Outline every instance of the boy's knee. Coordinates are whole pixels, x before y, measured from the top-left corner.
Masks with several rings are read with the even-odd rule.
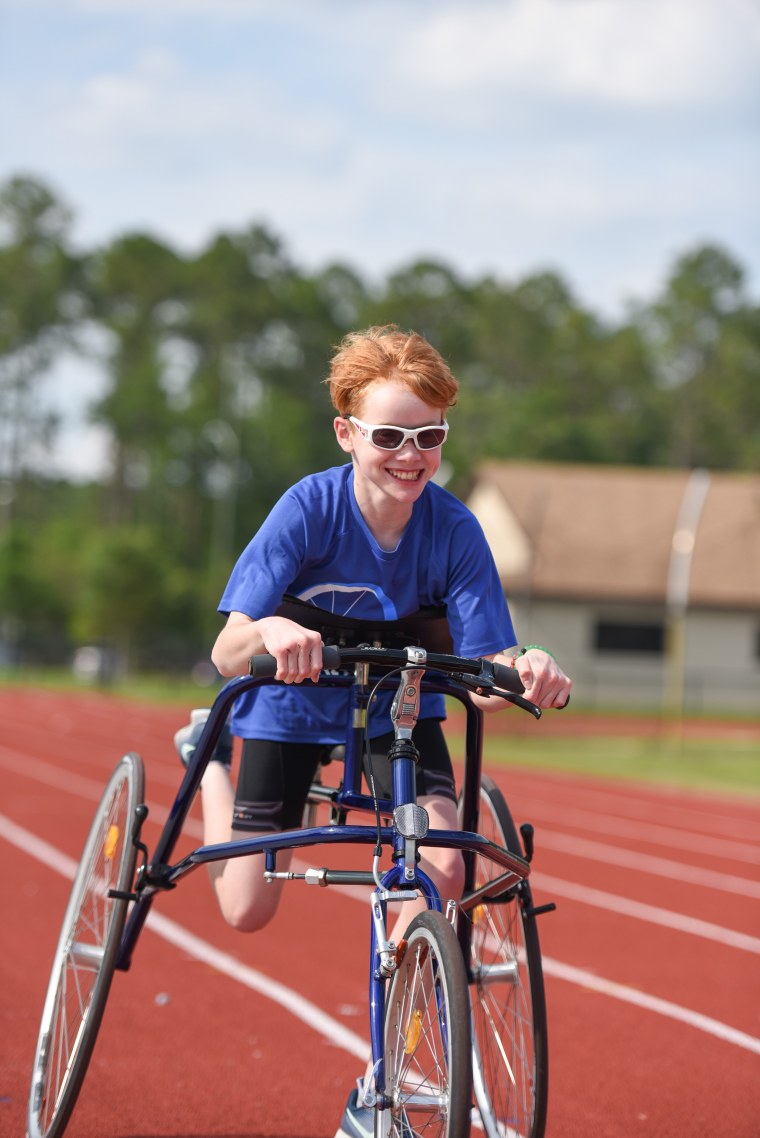
[[[236,931],[246,933],[252,933],[260,931],[268,925],[272,918],[273,914],[265,914],[252,910],[236,910],[226,911],[222,907],[222,914],[226,923]]]
[[[239,932],[252,933],[260,931],[268,925],[275,915],[278,905],[278,898],[266,898],[263,903],[247,899],[242,902],[220,898],[219,903],[223,918],[228,925]]]
[[[441,851],[439,853],[444,855],[431,862],[430,868],[432,876],[444,900],[453,899],[458,900],[462,895],[464,888],[464,862],[461,854],[457,851]]]
[[[461,897],[464,890],[465,873],[463,857],[458,852],[450,867],[448,877],[450,888],[450,897],[458,900]]]

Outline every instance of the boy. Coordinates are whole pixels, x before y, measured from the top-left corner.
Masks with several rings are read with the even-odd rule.
[[[318,691],[302,681],[318,679],[323,658],[320,634],[275,613],[286,593],[324,609],[361,618],[399,620],[428,605],[446,605],[455,654],[488,657],[516,665],[530,700],[545,708],[565,706],[572,683],[549,654],[537,648],[515,657],[516,638],[493,559],[477,521],[462,503],[434,483],[448,429],[445,413],[456,403],[457,383],[440,354],[420,336],[387,325],[348,335],[333,358],[328,383],[335,411],[335,440],[351,462],[302,479],[278,502],[235,566],[219,607],[227,619],[211,655],[222,676],[247,675],[249,657],[266,651],[277,658],[277,677],[287,686],[263,687],[238,699],[232,718],[232,731],[244,740],[236,793],[225,762],[209,762],[202,784],[205,844],[227,841],[237,832],[269,832],[298,826],[311,779],[323,752],[343,740],[345,691]],[[456,794],[452,768],[441,725],[445,715],[443,696],[425,695],[414,736],[424,759],[418,770],[418,801],[428,811],[431,828],[457,829]],[[258,858],[240,858],[211,867],[212,883],[224,918],[237,929],[251,932],[266,926],[278,906],[282,883],[265,884]],[[390,693],[381,693],[370,715],[374,770],[379,793],[390,796],[391,775],[385,757],[391,732]],[[428,849],[420,865],[435,881],[444,899],[461,895],[463,863],[457,850]],[[350,1138],[372,1133],[372,1112],[364,1109],[353,1091],[339,1133]],[[501,700],[473,697],[487,712],[510,706]],[[408,902],[399,923],[405,928],[417,910]]]

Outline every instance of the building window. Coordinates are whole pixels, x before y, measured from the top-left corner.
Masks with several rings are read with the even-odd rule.
[[[663,622],[640,622],[616,620],[597,620],[594,632],[594,650],[599,653],[619,653],[633,655],[663,655],[665,646],[665,628]]]

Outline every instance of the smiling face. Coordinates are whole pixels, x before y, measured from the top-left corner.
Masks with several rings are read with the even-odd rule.
[[[338,443],[345,452],[351,454],[354,467],[354,484],[356,500],[364,516],[368,521],[379,516],[408,519],[426,484],[439,470],[441,459],[441,446],[430,450],[419,450],[410,438],[396,451],[381,450],[366,439],[357,427],[342,417],[336,417],[334,424]],[[410,428],[442,424],[445,418],[445,410],[427,404],[405,386],[392,382],[380,382],[367,389],[355,416],[369,424],[384,424]]]

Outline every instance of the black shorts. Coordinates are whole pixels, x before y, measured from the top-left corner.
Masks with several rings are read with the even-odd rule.
[[[271,832],[297,828],[301,825],[304,805],[317,768],[333,749],[332,745],[287,743],[254,739],[244,739],[233,814],[232,830]],[[438,795],[456,802],[456,792],[451,761],[440,719],[420,719],[414,729],[413,738],[425,762],[417,765],[416,782],[417,796]],[[391,798],[392,784],[391,765],[386,756],[393,739],[393,731],[372,740],[372,761],[375,789],[379,798]],[[368,763],[365,755],[364,763],[366,780]]]

